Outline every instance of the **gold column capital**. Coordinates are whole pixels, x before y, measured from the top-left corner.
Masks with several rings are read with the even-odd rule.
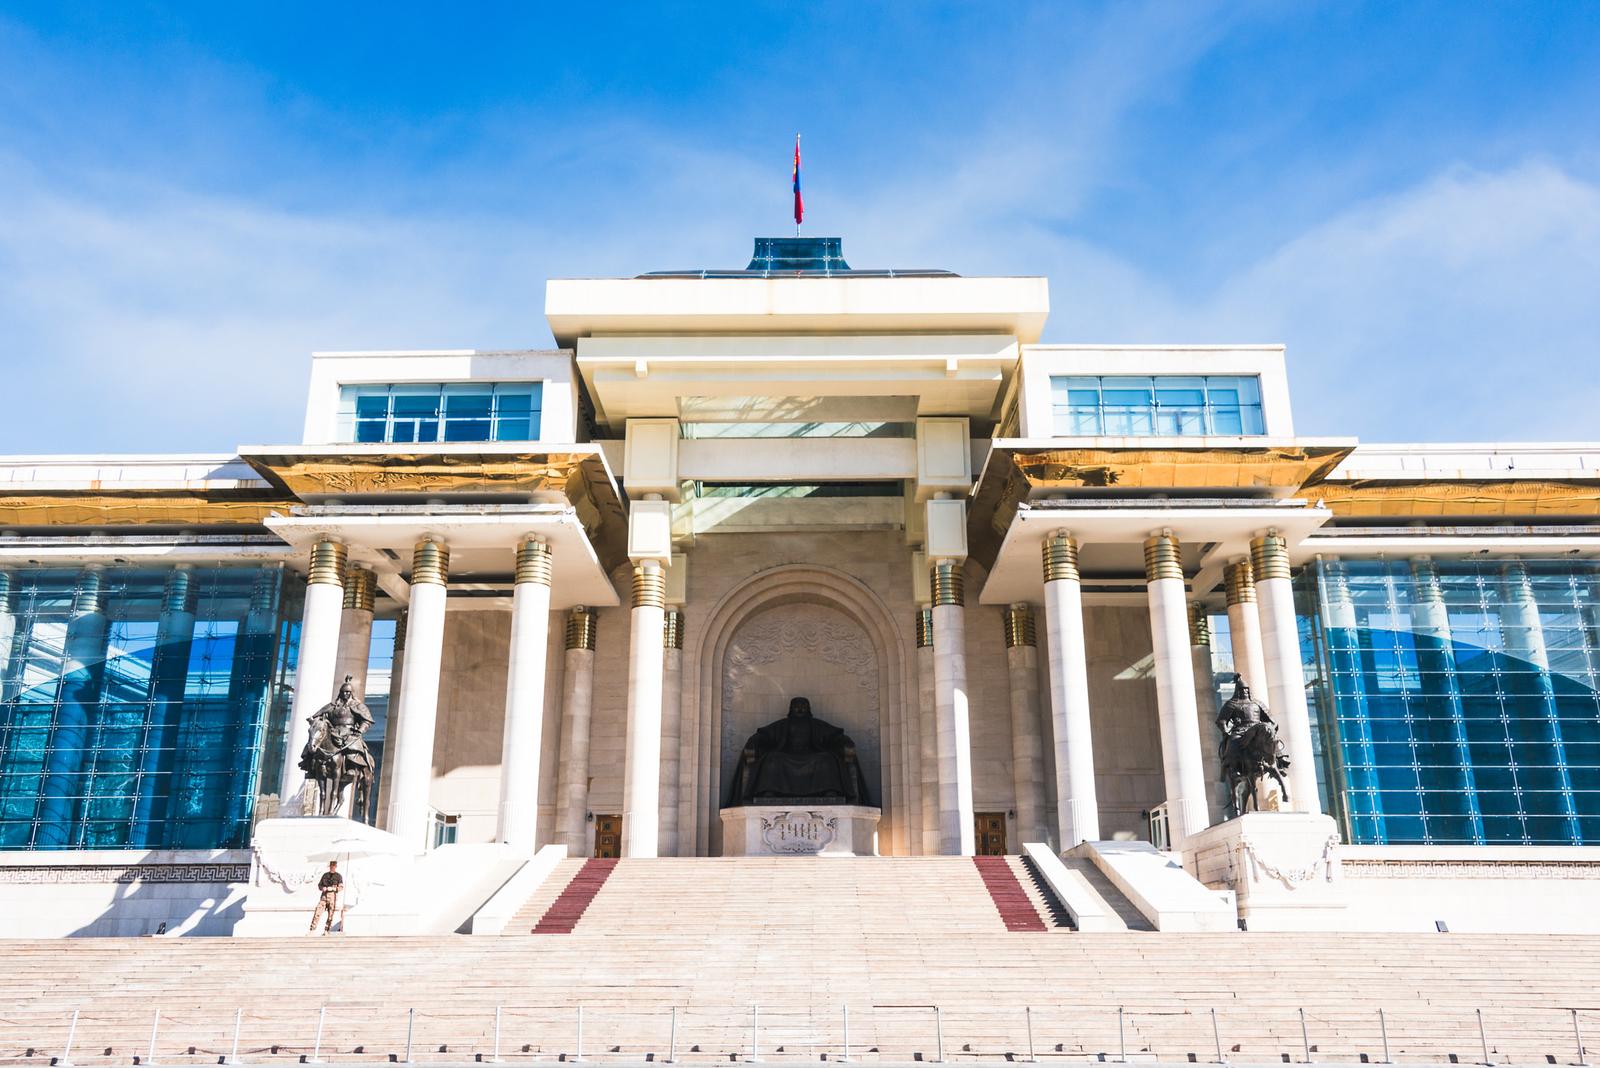
[[[964,564],[958,560],[939,560],[930,567],[930,580],[934,606],[964,606]]]
[[[1226,602],[1229,607],[1256,602],[1256,595],[1253,566],[1247,558],[1230,563],[1225,567],[1224,574],[1226,589]]]
[[[375,605],[376,579],[373,571],[351,564],[347,569],[345,579],[343,609],[350,610],[374,611]]]
[[[684,616],[682,610],[677,608],[668,608],[664,615],[663,645],[664,649],[682,650],[683,646],[684,632]]]
[[[447,585],[448,579],[450,554],[447,546],[441,541],[430,538],[417,543],[414,550],[411,578],[411,585],[424,584]]]
[[[650,566],[646,563],[641,563],[634,566],[632,588],[632,604],[633,608],[648,607],[665,608],[665,571],[659,566]]]
[[[551,548],[548,542],[541,538],[529,537],[517,547],[515,559],[515,583],[532,582],[547,586],[551,585],[553,561]]]
[[[195,592],[193,588],[191,571],[189,565],[179,565],[169,572],[164,587],[162,602],[162,613],[194,612],[195,607]]]
[[[1286,540],[1275,532],[1269,532],[1253,539],[1251,543],[1251,554],[1255,582],[1290,578],[1290,564]]]
[[[348,549],[343,543],[324,537],[311,548],[307,580],[308,584],[328,584],[342,586],[347,563]]]
[[[917,648],[930,648],[934,645],[933,634],[933,615],[931,607],[919,607],[916,613],[915,622],[916,644]]]
[[[1078,559],[1078,542],[1064,531],[1059,531],[1041,540],[1043,575],[1044,582],[1062,580],[1079,580]]]
[[[569,610],[566,624],[565,639],[565,647],[569,650],[578,649],[591,651],[595,650],[597,641],[597,619],[594,611],[584,606],[577,606]]]
[[[1144,553],[1147,581],[1156,581],[1162,579],[1175,579],[1182,581],[1184,577],[1183,572],[1180,546],[1177,537],[1168,531],[1147,538],[1144,544]]]
[[[1006,648],[1036,647],[1036,635],[1035,616],[1031,605],[1024,603],[1018,603],[1007,606],[1004,616],[1004,631]]]
[[[1209,646],[1211,642],[1211,634],[1208,614],[1200,603],[1196,602],[1190,604],[1188,621],[1191,646]]]

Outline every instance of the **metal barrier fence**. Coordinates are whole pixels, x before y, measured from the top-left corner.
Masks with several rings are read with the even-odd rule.
[[[1216,1008],[1055,1004],[991,1010],[954,1009],[934,1004],[808,1008],[669,1006],[644,1011],[611,1002],[556,1008],[500,1005],[475,1013],[398,1009],[378,1002],[281,1006],[270,1012],[192,1006],[135,1011],[127,1005],[89,1006],[69,1013],[7,1012],[0,1016],[0,1063],[72,1065],[160,1065],[373,1062],[431,1065],[546,1061],[576,1063],[798,1062],[1100,1061],[1116,1063],[1162,1061],[1217,1064],[1326,1063],[1590,1064],[1585,1029],[1600,1029],[1600,1007],[1407,1008],[1403,1011],[1239,1004]]]

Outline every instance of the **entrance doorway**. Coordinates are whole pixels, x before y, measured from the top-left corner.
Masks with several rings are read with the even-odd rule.
[[[599,858],[620,858],[622,818],[620,815],[600,815],[595,815],[595,844],[594,857]]]
[[[1005,855],[1007,851],[1006,818],[1004,812],[980,812],[975,814],[976,840],[976,855]]]

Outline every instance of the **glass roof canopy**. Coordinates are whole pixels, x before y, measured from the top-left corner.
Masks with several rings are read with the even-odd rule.
[[[755,239],[752,259],[745,269],[711,269],[656,271],[637,276],[643,278],[730,278],[813,277],[906,277],[955,276],[952,272],[934,269],[852,269],[842,256],[842,239],[838,237],[769,237]]]

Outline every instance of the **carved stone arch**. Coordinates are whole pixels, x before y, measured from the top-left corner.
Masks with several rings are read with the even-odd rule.
[[[898,746],[902,745],[906,694],[916,692],[907,674],[912,666],[904,648],[905,640],[883,600],[861,581],[837,569],[817,564],[788,564],[759,571],[727,593],[716,603],[705,623],[691,631],[693,678],[688,692],[694,699],[693,720],[693,759],[691,799],[682,826],[695,828],[696,853],[717,855],[721,844],[720,806],[723,675],[728,646],[744,623],[764,611],[787,604],[815,604],[831,607],[857,623],[868,638],[877,664],[877,701],[884,742],[878,802],[884,811],[880,830],[880,851],[887,851],[891,825],[908,817],[904,784],[896,766]]]

